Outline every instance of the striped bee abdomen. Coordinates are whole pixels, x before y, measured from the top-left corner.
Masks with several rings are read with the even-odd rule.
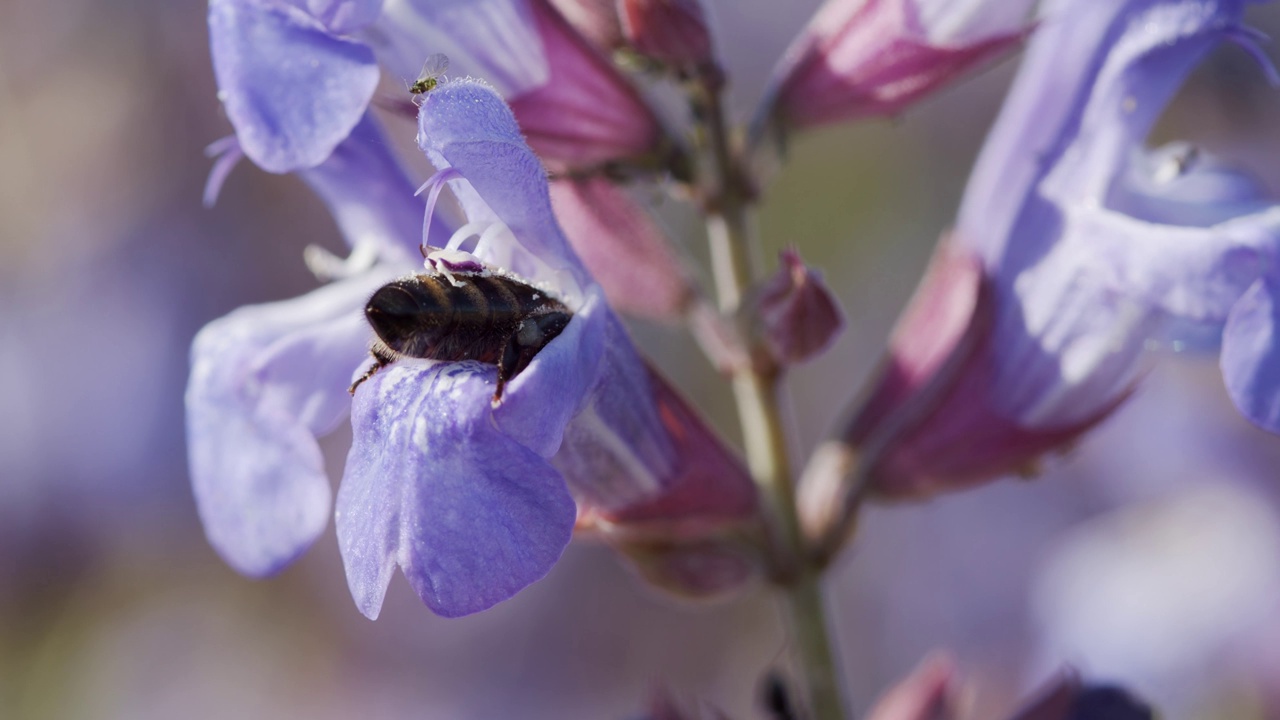
[[[394,281],[377,290],[366,305],[365,313],[378,338],[372,351],[377,364],[352,386],[352,391],[381,367],[403,356],[444,361],[476,361],[498,365],[498,387],[494,400],[500,398],[505,382],[529,365],[536,353],[558,336],[573,315],[561,302],[525,283],[503,275],[455,272],[456,285],[443,275],[424,274]]]

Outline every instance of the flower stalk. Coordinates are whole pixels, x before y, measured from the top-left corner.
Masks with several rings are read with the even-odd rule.
[[[820,584],[820,570],[810,559],[798,515],[779,390],[781,374],[776,368],[759,368],[752,364],[736,369],[732,381],[748,465],[760,493],[760,514],[765,536],[771,581],[782,591],[791,637],[798,657],[806,698],[813,720],[840,720],[844,717],[835,658],[829,636]],[[714,72],[701,75],[692,91],[695,110],[704,122],[705,139],[709,147],[711,187],[703,198],[719,309],[729,318],[735,315],[747,291],[764,278],[762,250],[750,216],[757,195],[734,151],[721,100],[722,83]]]

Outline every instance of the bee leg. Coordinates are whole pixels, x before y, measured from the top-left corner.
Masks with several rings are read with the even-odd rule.
[[[495,405],[500,402],[507,380],[514,376],[533,358],[531,354],[527,360],[523,358],[523,350],[518,340],[518,332],[512,334],[506,343],[503,354],[498,364],[498,371],[496,388],[492,400]]]
[[[567,313],[554,312],[525,319],[508,340],[501,359],[498,364],[498,380],[493,402],[499,402],[506,383],[530,364],[538,352],[561,333],[572,317]]]
[[[350,386],[349,392],[353,397],[358,386],[370,378],[380,370],[395,361],[395,357],[378,347],[371,348],[371,354],[375,361],[368,371],[367,371]]]

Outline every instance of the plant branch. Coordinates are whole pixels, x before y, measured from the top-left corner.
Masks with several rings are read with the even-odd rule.
[[[837,671],[821,595],[820,571],[810,560],[798,518],[786,436],[779,397],[780,374],[747,366],[734,372],[733,385],[749,468],[759,490],[762,522],[766,533],[771,579],[782,591],[813,720],[842,720],[843,715]],[[712,186],[704,197],[713,270],[720,310],[729,318],[735,315],[746,294],[763,275],[760,246],[749,217],[756,193],[732,144],[721,100],[721,83],[716,75],[707,75],[694,89],[695,107],[704,124],[711,157]]]

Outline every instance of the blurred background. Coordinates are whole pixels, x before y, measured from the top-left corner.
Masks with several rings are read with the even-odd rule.
[[[300,562],[271,581],[250,581],[226,568],[204,541],[186,476],[182,404],[190,339],[204,323],[242,304],[292,297],[317,284],[301,262],[303,246],[343,247],[326,211],[298,180],[240,166],[212,211],[200,207],[207,144],[231,131],[216,102],[202,3],[0,0],[0,718],[586,718],[635,718],[656,685],[752,719],[759,676],[786,652],[775,606],[765,590],[717,607],[678,604],[640,586],[605,548],[575,543],[548,578],[490,612],[457,621],[433,617],[397,576],[377,623],[359,616],[349,596],[331,529]],[[1280,718],[1280,440],[1248,427],[1230,408],[1213,358],[1177,357],[1164,360],[1121,413],[1033,482],[1007,481],[921,505],[874,509],[827,587],[851,695],[861,710],[932,648],[949,648],[969,678],[971,717],[998,719],[1056,668],[1069,663],[1094,679],[1127,682],[1173,718]],[[773,250],[791,243],[825,272],[849,316],[849,330],[832,352],[796,373],[790,384],[796,442],[805,450],[817,442],[872,368],[939,235],[952,219],[969,169],[1016,66],[1016,57],[921,104],[898,120],[831,129],[799,137],[770,190],[760,225]],[[1223,48],[1199,69],[1165,117],[1154,141],[1185,137],[1247,166],[1280,192],[1280,97],[1243,50]],[[818,3],[722,0],[711,3],[740,118],[755,104],[775,59]],[[642,347],[662,349],[657,361],[734,443],[738,432],[729,396],[680,328],[635,325]],[[350,439],[341,432],[323,442],[335,480]],[[1258,28],[1280,33],[1280,11],[1262,8],[1251,17]]]

